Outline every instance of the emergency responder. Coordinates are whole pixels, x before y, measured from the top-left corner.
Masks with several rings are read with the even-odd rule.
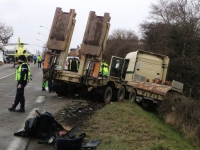
[[[53,83],[53,80],[49,78],[50,79],[45,79],[43,76],[42,85],[42,91],[46,91],[47,86],[48,88],[49,93],[54,92],[55,91]]]
[[[68,68],[69,71],[78,72],[79,62],[74,56],[72,59],[70,59],[68,63],[69,63]]]
[[[34,64],[36,64],[37,58],[36,54],[33,58],[34,62]]]
[[[37,60],[38,64],[38,68],[41,68],[42,58],[40,55],[38,55]]]
[[[13,62],[14,62],[13,67],[14,69],[17,62],[17,59],[19,58],[15,57]]]
[[[42,91],[46,91],[47,83],[48,85],[46,78],[45,80],[43,76],[42,85]]]
[[[109,68],[108,64],[104,61],[102,61],[101,64],[99,72],[99,75],[104,77],[108,77],[108,70],[109,72],[108,68]]]
[[[24,55],[20,55],[18,58],[18,63],[19,65],[16,70],[15,80],[17,81],[17,85],[16,96],[14,102],[14,103],[11,108],[8,108],[9,111],[24,112],[25,112],[25,104],[24,89],[27,83],[27,80],[29,80],[31,76],[30,71],[30,67],[26,62],[26,57]],[[20,102],[20,109],[16,110],[15,109]]]

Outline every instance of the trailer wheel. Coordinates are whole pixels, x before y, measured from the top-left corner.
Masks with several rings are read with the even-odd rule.
[[[63,94],[62,90],[60,90],[57,86],[55,89],[56,94],[62,96],[64,96],[64,92]]]
[[[106,86],[104,89],[103,97],[103,101],[106,103],[110,103],[110,102],[112,98],[112,88],[110,86]]]
[[[129,94],[128,100],[132,102],[135,102],[136,96],[136,91],[134,90],[132,90]]]
[[[55,90],[56,94],[60,95],[61,96],[68,96],[69,95],[68,90],[68,85],[67,84],[65,85],[57,85],[55,86]]]
[[[118,89],[116,88],[113,88],[113,92],[112,99],[114,101],[122,101],[124,99],[125,95],[125,90],[123,86]]]
[[[124,100],[125,94],[125,88],[122,86],[121,86],[117,93],[117,100],[120,101]]]
[[[142,108],[144,109],[148,109],[150,105],[150,100],[142,99]]]

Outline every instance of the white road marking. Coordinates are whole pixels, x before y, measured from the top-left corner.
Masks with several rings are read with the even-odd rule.
[[[0,78],[1,79],[3,79],[14,74],[16,72],[14,72],[12,73]]]
[[[18,137],[14,137],[14,141],[13,139],[9,144],[9,148],[8,146],[7,150],[18,150],[21,142],[22,140],[22,138]],[[26,118],[21,126],[21,130],[22,129],[24,128],[24,124],[27,119],[32,118],[34,117],[36,112],[34,111],[39,109],[40,108],[35,108],[33,109],[32,110],[29,114],[27,118]]]
[[[45,96],[39,96],[35,101],[35,103],[41,103],[45,100]]]

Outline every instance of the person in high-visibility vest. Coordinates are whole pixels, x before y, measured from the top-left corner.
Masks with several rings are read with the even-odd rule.
[[[46,89],[48,85],[47,81],[48,80],[44,79],[42,81],[42,91],[46,91]]]
[[[24,112],[25,112],[25,104],[24,89],[27,84],[27,82],[30,78],[31,80],[30,68],[29,64],[26,63],[26,59],[25,55],[20,55],[18,58],[18,63],[19,65],[16,70],[15,79],[17,82],[17,89],[15,98],[14,103],[11,108],[8,108],[9,111]],[[16,110],[15,109],[20,102],[20,109]]]
[[[37,60],[38,64],[38,68],[41,68],[42,58],[40,55],[38,55]]]
[[[100,77],[101,76],[108,77],[108,73],[109,69],[107,68],[109,68],[108,64],[104,61],[102,62],[101,63],[100,69],[99,72]]]
[[[69,60],[68,70],[70,71],[77,72],[78,72],[79,65],[79,61],[74,57],[73,58]]]

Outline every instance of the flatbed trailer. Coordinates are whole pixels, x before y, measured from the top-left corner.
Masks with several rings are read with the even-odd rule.
[[[55,14],[47,44],[48,49],[49,49],[45,57],[45,62],[44,77],[53,79],[56,89],[56,94],[63,95],[83,94],[90,93],[94,95],[103,102],[109,103],[113,100],[118,101],[123,100],[125,96],[132,101],[142,102],[144,108],[148,107],[150,103],[157,103],[162,102],[169,91],[173,91],[182,92],[183,88],[183,84],[174,80],[171,85],[164,85],[168,68],[169,59],[168,56],[153,53],[142,50],[128,53],[125,58],[121,58],[114,56],[112,56],[109,68],[109,72],[107,77],[99,76],[99,71],[101,67],[102,57],[105,47],[110,26],[110,17],[109,13],[104,13],[104,16],[97,16],[94,11],[90,11],[84,35],[79,53],[80,53],[80,63],[78,72],[66,71],[64,69],[71,39],[76,20],[75,21],[76,14],[74,9],[71,9],[69,13],[62,12],[61,8],[57,8]]]
[[[112,88],[120,88],[122,85],[119,78],[116,80],[111,78],[99,77],[99,70],[101,66],[102,58],[102,54],[105,48],[106,43],[109,30],[110,26],[110,17],[109,13],[104,13],[104,16],[97,16],[94,11],[90,11],[80,51],[81,54],[80,59],[80,63],[78,72],[64,71],[64,65],[66,62],[66,58],[68,55],[69,46],[75,24],[75,10],[71,9],[69,13],[61,11],[61,8],[56,8],[56,10],[53,21],[49,37],[47,44],[48,50],[45,61],[44,78],[51,78],[54,82],[56,89],[57,94],[64,95],[71,95],[78,91],[78,94],[84,93],[89,90],[94,91],[98,93],[103,93],[102,100],[107,103],[111,101],[112,95]]]

